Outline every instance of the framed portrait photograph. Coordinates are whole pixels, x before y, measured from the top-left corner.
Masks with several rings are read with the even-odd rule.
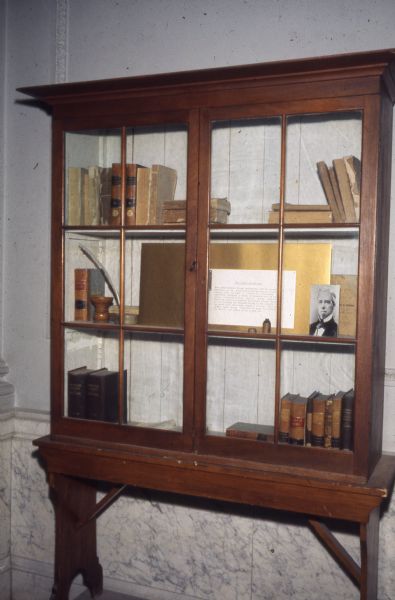
[[[309,334],[314,336],[325,337],[338,337],[340,293],[340,285],[331,285],[312,285],[310,288],[310,319]]]

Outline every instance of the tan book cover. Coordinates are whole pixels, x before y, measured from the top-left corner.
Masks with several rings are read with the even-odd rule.
[[[84,180],[84,192],[83,196],[84,200],[83,215],[83,222],[82,224],[90,226],[100,225],[100,208],[99,204],[100,194],[100,178],[99,167],[95,166],[90,166],[87,170]]]
[[[288,203],[284,203],[284,210],[287,211],[291,210],[292,211],[330,211],[331,207],[327,204],[304,204]],[[280,203],[272,203],[272,211],[280,211]]]
[[[67,211],[66,213],[67,225],[72,226],[77,226],[82,224],[82,201],[83,179],[83,170],[79,167],[69,167],[67,171],[67,201],[66,205]]]
[[[280,411],[280,417],[278,438],[280,442],[284,443],[288,443],[289,439],[290,422],[291,412],[291,407],[293,395],[288,393],[283,396],[281,400]]]
[[[284,210],[284,221],[286,224],[297,223],[315,223],[324,224],[333,222],[333,215],[331,211],[300,210],[292,211],[294,210]],[[271,211],[269,214],[268,223],[271,224],[279,224],[279,211]]]
[[[137,176],[136,203],[136,225],[149,225],[149,206],[150,184],[150,168],[146,167],[144,168],[139,168],[137,172]]]
[[[356,210],[355,212],[354,201],[351,191],[349,179],[346,168],[343,158],[338,158],[333,160],[333,165],[336,177],[339,187],[341,197],[345,213],[346,222],[353,223],[357,221]]]
[[[334,222],[341,222],[342,220],[341,212],[338,203],[333,187],[330,176],[329,168],[324,161],[318,161],[317,164],[317,170],[320,181],[326,198],[329,206],[332,210]]]
[[[359,159],[352,155],[350,155],[343,158],[346,170],[349,180],[350,188],[354,203],[354,205],[357,221],[359,221],[360,213],[360,198],[361,176],[361,164]]]
[[[164,203],[174,200],[175,191],[177,182],[177,172],[176,170],[161,164],[153,164],[151,168],[149,203],[149,224],[160,224],[162,215],[162,207]]]
[[[345,211],[337,179],[334,170],[333,166],[328,168],[330,181],[331,182],[336,202],[340,217],[339,218],[339,222],[345,222],[346,218]]]

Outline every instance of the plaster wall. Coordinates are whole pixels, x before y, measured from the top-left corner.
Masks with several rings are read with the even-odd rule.
[[[43,473],[31,455],[31,439],[46,428],[49,403],[50,123],[48,114],[27,102],[15,89],[23,86],[257,62],[390,47],[394,47],[395,3],[391,0],[295,0],[4,0],[0,0],[0,86],[0,113],[3,119],[0,135],[0,362],[0,376],[10,368],[4,379],[14,386],[17,414],[8,412],[0,425],[0,451],[2,474],[0,500],[1,518],[13,525],[0,531],[0,585],[13,571],[13,600],[35,599],[47,599],[52,575],[53,545],[53,517]],[[191,508],[152,497],[121,499],[99,522],[99,548],[108,586],[119,591],[131,591],[143,598],[222,599],[311,597],[352,599],[356,591],[314,540],[298,523],[263,522],[258,514],[227,515],[202,504]],[[395,322],[388,320],[384,450],[395,451]],[[381,548],[380,600],[389,600],[394,586],[391,569],[395,555],[393,501],[382,526],[384,543]],[[395,309],[395,210],[392,211],[388,313],[391,317]],[[351,538],[352,553],[356,550],[355,539]],[[25,419],[20,410],[34,416]],[[130,532],[122,525],[130,522]]]

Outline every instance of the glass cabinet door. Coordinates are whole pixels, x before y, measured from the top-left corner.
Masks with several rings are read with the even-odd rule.
[[[274,333],[277,329],[278,301],[279,225],[268,226],[268,217],[272,204],[280,202],[281,160],[281,118],[276,117],[214,121],[211,128],[211,170],[209,219],[210,223],[208,297],[206,433],[213,436],[245,437],[273,443],[275,427],[276,348]]]
[[[207,313],[205,434],[233,441],[242,440],[234,451],[259,457],[261,445],[246,447],[246,441],[288,444],[308,447],[321,446],[331,450],[352,450],[357,326],[357,306],[361,180],[362,111],[301,114],[231,120],[213,120],[210,125],[211,149]],[[214,203],[220,200],[227,213],[220,219],[212,220]]]
[[[158,430],[182,432],[184,419],[183,399],[184,387],[184,297],[186,237],[186,221],[188,129],[186,125],[152,125],[123,127],[113,130],[74,131],[65,133],[64,264],[64,415],[73,419],[114,423]]]

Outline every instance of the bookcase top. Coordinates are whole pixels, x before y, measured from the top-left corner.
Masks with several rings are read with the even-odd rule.
[[[110,94],[140,93],[175,88],[192,88],[198,86],[235,85],[257,83],[284,83],[284,78],[292,83],[292,79],[315,81],[351,77],[382,76],[391,100],[395,103],[395,48],[363,52],[334,55],[243,65],[147,75],[46,85],[19,88],[16,90],[51,105],[55,105],[65,101],[93,99]]]

